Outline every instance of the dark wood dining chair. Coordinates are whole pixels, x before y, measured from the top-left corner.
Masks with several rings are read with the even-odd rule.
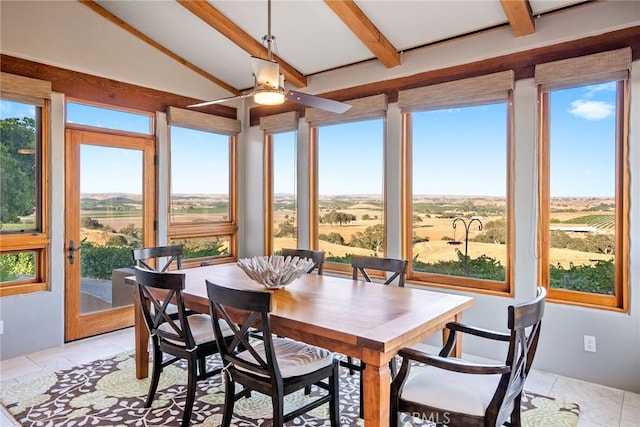
[[[507,324],[510,333],[501,333],[457,323],[450,323],[445,326],[451,331],[446,343],[438,355],[428,354],[413,348],[401,349],[399,355],[403,358],[401,368],[391,385],[390,427],[398,426],[399,413],[426,416],[435,421],[437,426],[447,425],[458,426],[520,426],[521,400],[522,392],[536,352],[545,305],[546,290],[539,286],[535,299],[508,307]],[[509,343],[504,364],[479,364],[449,357],[456,341],[456,333],[464,333],[491,340]],[[409,377],[412,362],[419,362],[429,366],[423,370]]]
[[[372,270],[388,273],[393,273],[380,282],[386,285],[390,285],[397,279],[397,286],[404,287],[405,283],[406,269],[408,264],[408,260],[400,259],[366,256],[352,255],[352,276],[353,280],[358,280],[360,274],[366,282],[373,282],[370,274]],[[346,361],[341,361],[341,366],[348,368],[351,375],[358,371],[360,376],[360,415],[362,418],[364,411],[364,403],[362,398],[364,387],[362,373],[366,366],[363,362],[355,362],[352,357],[348,356]],[[395,376],[397,371],[395,362],[393,359],[388,363],[393,377]]]
[[[187,361],[188,373],[186,399],[181,427],[189,426],[196,390],[196,382],[220,373],[221,369],[206,370],[206,357],[218,353],[218,347],[209,316],[205,314],[188,313],[184,306],[183,291],[185,284],[185,274],[154,271],[135,266],[136,287],[145,323],[149,332],[152,344],[152,374],[145,406],[147,408],[151,406],[156,392],[161,373],[165,367],[183,359]],[[221,324],[221,337],[228,337],[233,334],[227,325]],[[169,305],[177,307],[177,312],[168,312]],[[164,361],[164,354],[172,356]],[[158,297],[161,292],[164,296]]]
[[[224,337],[224,331],[219,325],[224,321],[229,324],[234,334],[232,342],[220,341],[220,351],[225,367],[225,398],[222,425],[226,427],[230,426],[236,401],[249,395],[253,390],[271,397],[273,408],[273,426],[278,427],[300,415],[329,402],[329,414],[331,426],[336,427],[340,426],[339,405],[339,372],[337,360],[330,351],[289,339],[276,337],[271,333],[270,317],[272,292],[234,289],[222,286],[206,281],[212,323],[217,337]],[[289,413],[284,414],[284,396],[311,385],[319,386],[327,392],[322,396]],[[236,313],[240,312],[247,316],[241,325],[236,325],[230,316],[228,309]],[[248,331],[251,327],[261,331],[262,340],[249,339]],[[236,393],[236,384],[241,384],[242,390]]]
[[[135,265],[151,270],[163,272],[168,270],[175,260],[175,266],[178,270],[182,268],[183,245],[171,245],[169,246],[161,246],[140,248],[132,249],[132,254]]]
[[[357,280],[360,273],[366,282],[372,282],[369,272],[375,270],[383,272],[394,273],[385,279],[383,284],[388,285],[393,283],[397,278],[397,286],[404,287],[406,272],[408,261],[403,259],[385,258],[368,256],[352,255],[352,259],[351,263],[353,280]]]
[[[308,270],[307,273],[312,273],[315,269],[318,275],[323,275],[323,267],[325,259],[325,255],[324,251],[307,249],[303,249],[283,248],[281,251],[283,257],[295,257],[311,259],[314,263],[313,267]]]

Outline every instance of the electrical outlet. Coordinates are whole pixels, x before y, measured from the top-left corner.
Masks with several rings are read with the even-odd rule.
[[[584,351],[589,352],[596,352],[596,340],[595,336],[592,336],[584,335]]]

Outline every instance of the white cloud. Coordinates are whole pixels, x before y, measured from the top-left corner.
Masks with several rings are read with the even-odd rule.
[[[586,87],[587,93],[586,91],[585,97],[590,98],[596,95],[597,93],[606,91],[609,92],[616,92],[616,82],[608,82],[600,84],[588,86]]]
[[[576,100],[571,103],[571,107],[569,113],[577,117],[589,120],[600,120],[611,116],[615,111],[614,105],[600,101],[592,101]]]

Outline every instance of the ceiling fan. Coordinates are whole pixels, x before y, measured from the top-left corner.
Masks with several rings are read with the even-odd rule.
[[[253,89],[238,96],[227,97],[187,106],[191,108],[221,103],[232,100],[252,97],[255,103],[261,105],[280,105],[286,101],[290,101],[304,105],[340,114],[350,109],[352,105],[341,102],[284,88],[284,75],[280,73],[278,64],[273,58],[273,45],[276,37],[271,35],[271,0],[268,0],[268,33],[263,38],[263,42],[267,44],[267,59],[251,56],[251,63],[253,71],[254,85]]]

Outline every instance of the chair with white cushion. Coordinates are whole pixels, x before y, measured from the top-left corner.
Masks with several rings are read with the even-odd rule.
[[[446,326],[451,332],[445,345],[438,355],[431,355],[412,348],[403,349],[398,353],[403,359],[402,366],[391,386],[390,427],[398,426],[399,413],[434,421],[436,425],[467,426],[520,426],[521,397],[524,385],[535,355],[545,306],[546,290],[540,286],[533,301],[508,306],[508,333],[502,333],[451,322]],[[479,364],[449,357],[456,341],[456,333],[464,333],[487,339],[509,343],[504,364]],[[409,372],[412,362],[420,362],[428,366],[410,377]]]
[[[332,427],[339,427],[339,401],[338,362],[328,350],[313,346],[289,339],[276,337],[272,334],[270,322],[271,300],[272,292],[234,289],[222,286],[206,281],[212,322],[216,337],[223,337],[224,332],[220,325],[222,321],[228,322],[235,335],[232,342],[220,341],[220,351],[225,367],[225,399],[222,426],[230,427],[236,401],[249,395],[253,390],[271,397],[273,408],[273,426],[278,427],[300,415],[329,402],[329,419]],[[288,413],[284,414],[284,396],[311,385],[318,385],[327,392],[322,396]],[[253,327],[261,332],[262,339],[251,339],[247,333]],[[237,327],[228,311],[243,317],[242,324]],[[242,390],[236,393],[236,384],[241,384]]]
[[[188,366],[187,393],[181,427],[189,426],[194,402],[197,381],[208,378],[221,372],[220,368],[206,371],[206,357],[218,353],[218,347],[211,325],[211,320],[208,315],[189,312],[185,309],[182,291],[185,286],[185,274],[152,271],[135,265],[136,287],[145,322],[151,338],[153,353],[152,375],[145,407],[150,407],[155,395],[161,374],[165,367],[184,358]],[[233,334],[226,324],[221,323],[221,336],[230,338]],[[164,361],[164,353],[173,356]]]

